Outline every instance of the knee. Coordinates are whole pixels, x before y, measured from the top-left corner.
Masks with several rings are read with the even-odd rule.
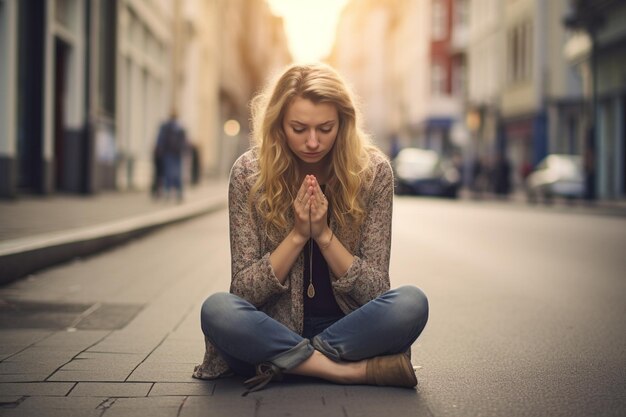
[[[420,323],[422,328],[428,319],[429,309],[428,299],[422,290],[414,286],[405,286],[397,288],[396,307],[406,321],[410,323]]]
[[[207,330],[212,329],[226,322],[233,305],[233,295],[225,292],[220,292],[212,295],[207,298],[202,305],[201,312],[201,325],[205,334],[207,334]]]

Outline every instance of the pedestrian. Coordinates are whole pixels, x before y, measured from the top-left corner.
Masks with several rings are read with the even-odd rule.
[[[201,307],[201,325],[206,343],[204,362],[196,367],[194,374],[196,378],[211,379],[231,372],[253,377],[246,382],[247,394],[286,374],[311,376],[342,384],[363,384],[413,387],[418,383],[409,357],[411,346],[425,327],[428,316],[428,302],[422,291],[412,285],[390,290],[389,270],[393,189],[393,175],[388,159],[372,144],[360,128],[359,113],[345,83],[333,69],[323,64],[290,66],[268,90],[253,100],[253,136],[256,144],[235,162],[230,174],[229,203],[232,278],[230,292],[211,295]]]
[[[594,136],[595,134],[593,129],[589,129],[587,136],[587,142],[584,149],[583,157],[584,190],[583,195],[585,200],[589,203],[593,203],[596,198],[596,168],[594,146]]]
[[[476,200],[482,198],[482,195],[485,190],[484,189],[486,185],[485,182],[485,172],[486,168],[484,158],[482,157],[476,156],[473,162],[472,167],[472,179],[471,188],[473,192],[473,196]]]
[[[511,182],[510,178],[511,174],[511,166],[509,160],[504,152],[498,152],[494,164],[492,171],[492,178],[493,190],[496,196],[503,199],[507,199],[511,189]]]
[[[160,198],[162,193],[164,180],[163,166],[163,162],[158,146],[158,139],[155,145],[153,151],[153,180],[151,188],[151,194],[154,199]]]
[[[182,170],[183,158],[188,148],[186,132],[177,120],[177,112],[172,109],[169,119],[163,123],[160,127],[157,139],[155,161],[160,164],[162,170],[164,195],[167,199],[175,189],[177,199],[180,203],[183,199],[183,191]]]

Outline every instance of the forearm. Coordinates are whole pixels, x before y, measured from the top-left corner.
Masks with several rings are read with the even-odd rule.
[[[275,275],[281,284],[284,284],[289,272],[307,241],[307,239],[299,235],[293,229],[287,236],[271,254],[269,260]]]
[[[316,241],[328,265],[334,276],[339,277],[344,276],[354,261],[354,256],[349,252],[338,238],[334,234],[329,228],[328,231],[322,234]]]

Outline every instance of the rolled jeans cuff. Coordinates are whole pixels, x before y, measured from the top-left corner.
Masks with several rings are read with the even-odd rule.
[[[314,353],[314,349],[309,340],[308,339],[304,339],[295,346],[286,352],[282,353],[275,357],[267,360],[279,368],[283,371],[287,371],[297,366],[306,360]]]
[[[313,338],[311,342],[315,350],[317,350],[332,360],[338,362],[343,360],[340,355],[339,351],[326,342],[318,335]]]

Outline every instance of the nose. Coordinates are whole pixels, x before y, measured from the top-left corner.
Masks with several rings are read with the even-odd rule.
[[[317,137],[317,133],[316,133],[315,129],[311,129],[306,141],[305,144],[309,149],[315,149],[319,147],[319,141]]]

